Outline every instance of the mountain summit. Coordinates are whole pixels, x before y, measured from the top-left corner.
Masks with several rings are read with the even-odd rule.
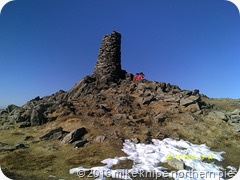
[[[1,166],[18,168],[21,173],[36,171],[39,177],[49,171],[45,169],[39,171],[39,163],[34,167],[32,161],[47,163],[48,159],[55,158],[50,164],[48,169],[60,169],[56,174],[62,174],[61,168],[55,162],[62,162],[67,170],[74,165],[91,166],[104,157],[115,156],[122,157],[120,150],[124,140],[129,139],[135,143],[152,143],[152,139],[163,139],[169,137],[177,140],[182,139],[197,144],[206,144],[210,147],[228,152],[227,163],[238,167],[239,148],[240,114],[239,100],[219,99],[212,99],[200,94],[199,90],[183,90],[176,85],[164,82],[156,82],[145,79],[133,81],[133,75],[121,68],[121,34],[115,31],[103,37],[96,64],[93,73],[84,77],[68,91],[59,91],[51,95],[43,97],[36,97],[20,107],[10,104],[6,109],[0,110],[0,132],[4,142],[0,142],[0,152],[8,152],[7,156],[0,154]],[[45,158],[39,152],[49,153],[49,149],[60,157],[50,155]],[[25,166],[21,163],[27,161],[32,167]],[[63,174],[67,179],[74,179],[69,175]],[[75,157],[76,151],[73,147],[80,148]],[[62,146],[69,143],[69,147]],[[22,138],[24,142],[18,142]],[[28,177],[24,179],[35,179]],[[32,151],[31,155],[26,154]],[[16,145],[11,145],[14,141]],[[43,148],[47,148],[46,152]]]

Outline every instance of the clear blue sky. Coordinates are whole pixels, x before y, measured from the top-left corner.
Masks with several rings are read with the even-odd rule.
[[[114,29],[122,34],[122,68],[132,73],[143,71],[149,80],[165,82],[178,85],[182,89],[199,89],[201,93],[205,94],[210,97],[219,97],[240,98],[240,83],[239,79],[240,57],[240,16],[236,7],[231,3],[224,0],[33,0],[15,0],[4,7],[0,16],[0,107],[12,104],[22,105],[34,97],[50,95],[61,89],[67,91],[78,81],[86,75],[92,74],[103,35],[108,34]]]

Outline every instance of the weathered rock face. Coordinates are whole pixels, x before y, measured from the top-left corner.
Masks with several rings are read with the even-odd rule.
[[[102,43],[99,51],[97,63],[96,63],[93,74],[92,76],[97,79],[107,82],[109,81],[113,81],[124,78],[125,74],[125,73],[121,68],[121,34],[115,31],[112,32],[112,33],[103,37]]]

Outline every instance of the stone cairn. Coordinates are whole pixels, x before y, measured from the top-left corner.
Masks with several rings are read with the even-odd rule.
[[[121,69],[121,34],[115,31],[114,30],[111,34],[107,35],[104,36],[101,45],[99,52],[97,61],[92,76],[101,82],[105,83],[109,82],[113,82],[124,78],[126,72]]]

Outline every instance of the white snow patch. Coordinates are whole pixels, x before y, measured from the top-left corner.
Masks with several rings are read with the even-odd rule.
[[[209,163],[203,162],[203,158],[208,159],[206,158],[215,159],[221,162],[223,159],[221,155],[225,152],[215,152],[210,150],[210,148],[203,144],[199,145],[193,144],[189,142],[181,140],[179,141],[168,138],[161,140],[153,139],[151,144],[135,144],[129,140],[124,141],[122,152],[123,151],[129,156],[123,157],[108,158],[101,162],[106,165],[87,169],[83,167],[74,168],[70,170],[70,174],[77,173],[81,176],[79,172],[85,172],[89,171],[95,179],[104,180],[108,177],[116,178],[121,179],[131,179],[130,175],[135,175],[144,171],[149,172],[153,172],[157,175],[156,173],[162,173],[166,174],[166,168],[158,165],[161,163],[166,163],[168,158],[168,157],[172,157],[177,158],[185,163],[192,171],[197,172],[209,172],[214,173],[215,177],[205,178],[200,177],[195,174],[191,175],[187,174],[188,170],[180,170],[175,173],[179,174],[184,174],[185,175],[180,177],[169,172],[168,177],[172,177],[177,180],[200,180],[215,179],[217,180],[222,179],[219,174],[223,168],[218,166],[213,163]],[[112,167],[120,163],[120,161],[124,161],[127,160],[133,160],[133,165],[131,169],[119,169],[113,170]],[[233,169],[235,167],[228,167]],[[190,157],[192,158],[185,158]]]

